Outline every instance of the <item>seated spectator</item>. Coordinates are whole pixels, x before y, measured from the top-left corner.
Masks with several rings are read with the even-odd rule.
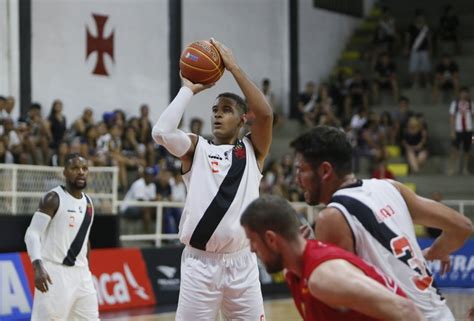
[[[380,126],[384,132],[385,140],[388,145],[395,145],[397,142],[396,136],[397,134],[395,125],[391,115],[388,111],[383,111],[380,117]]]
[[[58,147],[60,142],[63,140],[67,127],[66,117],[64,115],[62,111],[63,109],[63,103],[58,99],[53,102],[50,113],[48,117],[48,126],[50,134],[51,139],[50,146],[55,151]]]
[[[329,119],[334,119],[334,109],[333,100],[329,93],[329,88],[327,84],[322,84],[319,88],[314,110],[306,113],[305,116],[305,121],[308,127],[312,127],[316,125],[322,125],[327,123]]]
[[[72,125],[70,129],[68,134],[68,138],[71,139],[75,137],[85,137],[86,131],[88,128],[94,125],[93,111],[90,107],[86,107],[83,112],[81,117],[76,120]]]
[[[302,123],[311,126],[312,122],[311,118],[315,108],[315,104],[317,97],[317,93],[315,85],[313,82],[310,81],[306,83],[304,92],[300,93],[298,101],[298,105],[290,110],[290,118],[299,120]]]
[[[344,117],[344,119],[351,118],[354,110],[361,108],[368,110],[369,106],[369,85],[368,81],[364,78],[360,70],[356,69],[354,73],[354,76],[347,80],[346,84],[348,93],[345,99]]]
[[[395,176],[391,170],[387,167],[386,162],[384,159],[380,159],[375,165],[371,175],[371,178],[382,179],[389,179],[396,180]]]
[[[459,19],[454,10],[453,5],[447,4],[444,8],[443,14],[441,16],[439,22],[439,26],[437,35],[438,40],[442,42],[453,43],[456,53],[461,54],[461,43],[458,34],[458,29],[460,25]]]
[[[5,106],[0,111],[2,113],[0,116],[0,118],[4,119],[9,118],[13,120],[14,118],[12,113],[15,106],[15,100],[13,96],[8,96],[7,98],[6,96],[4,103],[0,103],[0,105],[1,105]]]
[[[470,175],[468,168],[471,151],[473,132],[474,113],[473,112],[472,101],[470,97],[469,87],[461,87],[459,95],[459,99],[452,102],[449,110],[450,116],[451,138],[453,148],[452,149],[450,157],[450,168],[447,170],[449,175],[456,173],[459,166],[459,154],[462,146],[464,152],[462,173],[465,175]]]
[[[153,201],[157,200],[156,186],[154,181],[156,174],[156,170],[152,167],[147,167],[144,171],[144,176],[133,182],[130,188],[127,192],[123,200],[120,210],[121,214],[126,218],[135,220],[138,219],[142,219],[143,227],[143,231],[146,233],[155,231],[152,223],[153,211],[154,207],[148,207],[129,205],[128,206],[127,201]]]
[[[41,111],[41,105],[37,103],[33,103],[28,111],[26,119],[29,129],[31,143],[40,149],[41,153],[41,160],[38,160],[36,153],[32,155],[34,164],[43,165],[49,164],[50,160],[50,152],[49,145],[51,140],[50,133],[48,129],[48,123],[42,118]]]
[[[14,159],[12,153],[8,150],[6,145],[4,141],[0,139],[0,163],[3,164],[12,164],[14,163]]]
[[[453,89],[457,96],[459,89],[459,69],[457,64],[448,54],[444,54],[440,62],[436,68],[436,72],[434,80],[433,93],[433,101],[437,102],[439,97],[439,93],[440,89],[445,90]]]
[[[409,118],[414,115],[410,108],[410,102],[409,97],[403,96],[399,98],[398,110],[393,113],[392,117],[394,121],[395,133],[396,142],[401,143],[403,137],[404,131],[407,125]]]
[[[6,113],[5,111],[6,103],[6,99],[4,96],[0,96],[0,135],[4,134],[3,133],[3,120],[5,116],[4,114]]]
[[[419,172],[420,168],[424,165],[428,157],[427,142],[427,132],[423,127],[419,119],[413,116],[408,121],[407,127],[404,133],[402,143],[405,153],[410,169],[411,173],[415,174]]]
[[[163,229],[164,233],[171,234],[177,234],[181,217],[182,211],[182,207],[165,207],[163,214]],[[182,176],[178,170],[172,171],[172,176],[169,181],[169,185],[171,189],[170,197],[170,201],[175,202],[179,202],[184,203],[186,199],[186,188]]]
[[[409,27],[406,38],[407,38],[405,51],[408,56],[409,53],[409,70],[412,80],[412,86],[420,85],[422,88],[428,83],[431,70],[430,52],[431,50],[431,32],[426,22],[425,17],[421,10],[417,9],[415,12],[415,17],[414,21]]]
[[[372,88],[373,97],[374,101],[379,101],[379,93],[380,89],[387,89],[391,90],[393,95],[394,99],[398,100],[399,92],[398,78],[397,76],[395,63],[393,62],[387,52],[383,52],[380,57],[378,61],[375,66],[374,71],[374,75],[373,79]]]
[[[58,148],[51,158],[51,166],[64,167],[65,165],[65,161],[66,157],[70,152],[69,144],[64,141],[60,143]]]
[[[14,158],[14,163],[20,163],[20,155],[23,151],[22,141],[21,141],[19,136],[16,130],[15,131],[13,120],[10,118],[5,118],[3,121],[3,134],[1,138],[4,142],[7,148],[12,154]]]
[[[381,160],[386,158],[384,134],[380,126],[380,117],[375,112],[369,113],[367,121],[359,131],[357,146],[355,151],[356,155],[355,166],[355,170],[358,171],[360,170],[359,165],[360,158],[363,157],[369,159],[371,162],[371,166]]]

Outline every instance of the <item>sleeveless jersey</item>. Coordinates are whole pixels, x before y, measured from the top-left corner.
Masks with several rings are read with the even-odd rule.
[[[181,242],[192,247],[211,252],[229,253],[238,251],[248,246],[248,241],[240,224],[240,218],[243,211],[251,202],[259,196],[259,186],[262,175],[259,170],[254,150],[250,139],[246,136],[234,145],[215,145],[202,137],[198,137],[198,142],[195,149],[192,167],[183,177],[188,192],[180,223],[179,234]]]
[[[67,192],[64,187],[59,186],[49,191],[56,193],[59,198],[59,206],[54,216],[51,220],[43,236],[42,243],[42,257],[51,262],[71,266],[73,265],[82,267],[88,266],[87,253],[87,244],[94,214],[92,203],[87,195],[84,192],[81,199],[77,199]]]
[[[337,259],[342,259],[350,263],[361,270],[367,276],[373,279],[398,295],[406,297],[405,293],[401,289],[395,282],[380,272],[374,267],[366,263],[354,254],[334,246],[318,241],[308,239],[303,256],[303,267],[301,279],[291,272],[287,272],[285,276],[298,310],[305,321],[377,321],[372,318],[350,309],[337,309],[330,307],[311,295],[307,285],[310,277],[314,270],[321,264],[327,261]],[[340,279],[344,279],[343,274]]]
[[[445,301],[435,286],[431,272],[428,267],[416,239],[413,222],[407,206],[400,192],[389,181],[374,179],[360,180],[354,184],[338,190],[333,196],[328,206],[336,208],[343,214],[352,231],[353,235],[356,254],[364,260],[376,266],[397,283],[414,302],[423,314],[430,320],[442,320],[439,316],[444,315],[443,321],[452,319],[444,319],[450,313]]]

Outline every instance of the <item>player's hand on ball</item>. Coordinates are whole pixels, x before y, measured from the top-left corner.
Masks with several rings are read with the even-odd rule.
[[[205,85],[198,83],[194,83],[187,79],[183,77],[183,76],[180,72],[180,76],[182,80],[183,84],[183,86],[188,87],[192,91],[194,95],[198,93],[215,85],[215,83],[213,83]]]
[[[210,41],[218,50],[221,56],[225,66],[225,68],[231,72],[236,68],[238,67],[236,60],[231,50],[227,47],[218,41],[211,37]]]
[[[49,290],[48,283],[52,285],[52,282],[49,275],[40,260],[33,261],[35,287],[40,291],[44,293],[45,293]]]

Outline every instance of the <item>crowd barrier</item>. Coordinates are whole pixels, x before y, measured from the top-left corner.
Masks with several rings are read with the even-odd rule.
[[[182,247],[165,247],[141,249],[136,248],[118,249],[95,249],[91,251],[90,265],[98,295],[100,311],[109,311],[158,305],[167,305],[177,303],[180,279],[180,266]],[[26,252],[0,254],[0,320],[29,320],[31,312],[34,288],[32,267]],[[445,276],[439,276],[439,263],[429,263],[438,287],[451,287],[474,288],[474,240],[469,240],[465,246],[451,256],[452,270]],[[289,294],[281,274],[269,275],[261,271],[262,289],[264,296]],[[432,240],[423,238],[418,240],[423,248],[430,245]]]

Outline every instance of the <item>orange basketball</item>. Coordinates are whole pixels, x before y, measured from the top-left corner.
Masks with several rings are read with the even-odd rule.
[[[217,48],[208,41],[203,40],[190,43],[183,51],[180,58],[180,69],[183,76],[194,83],[209,84],[215,82],[220,79],[224,71],[224,64]]]

